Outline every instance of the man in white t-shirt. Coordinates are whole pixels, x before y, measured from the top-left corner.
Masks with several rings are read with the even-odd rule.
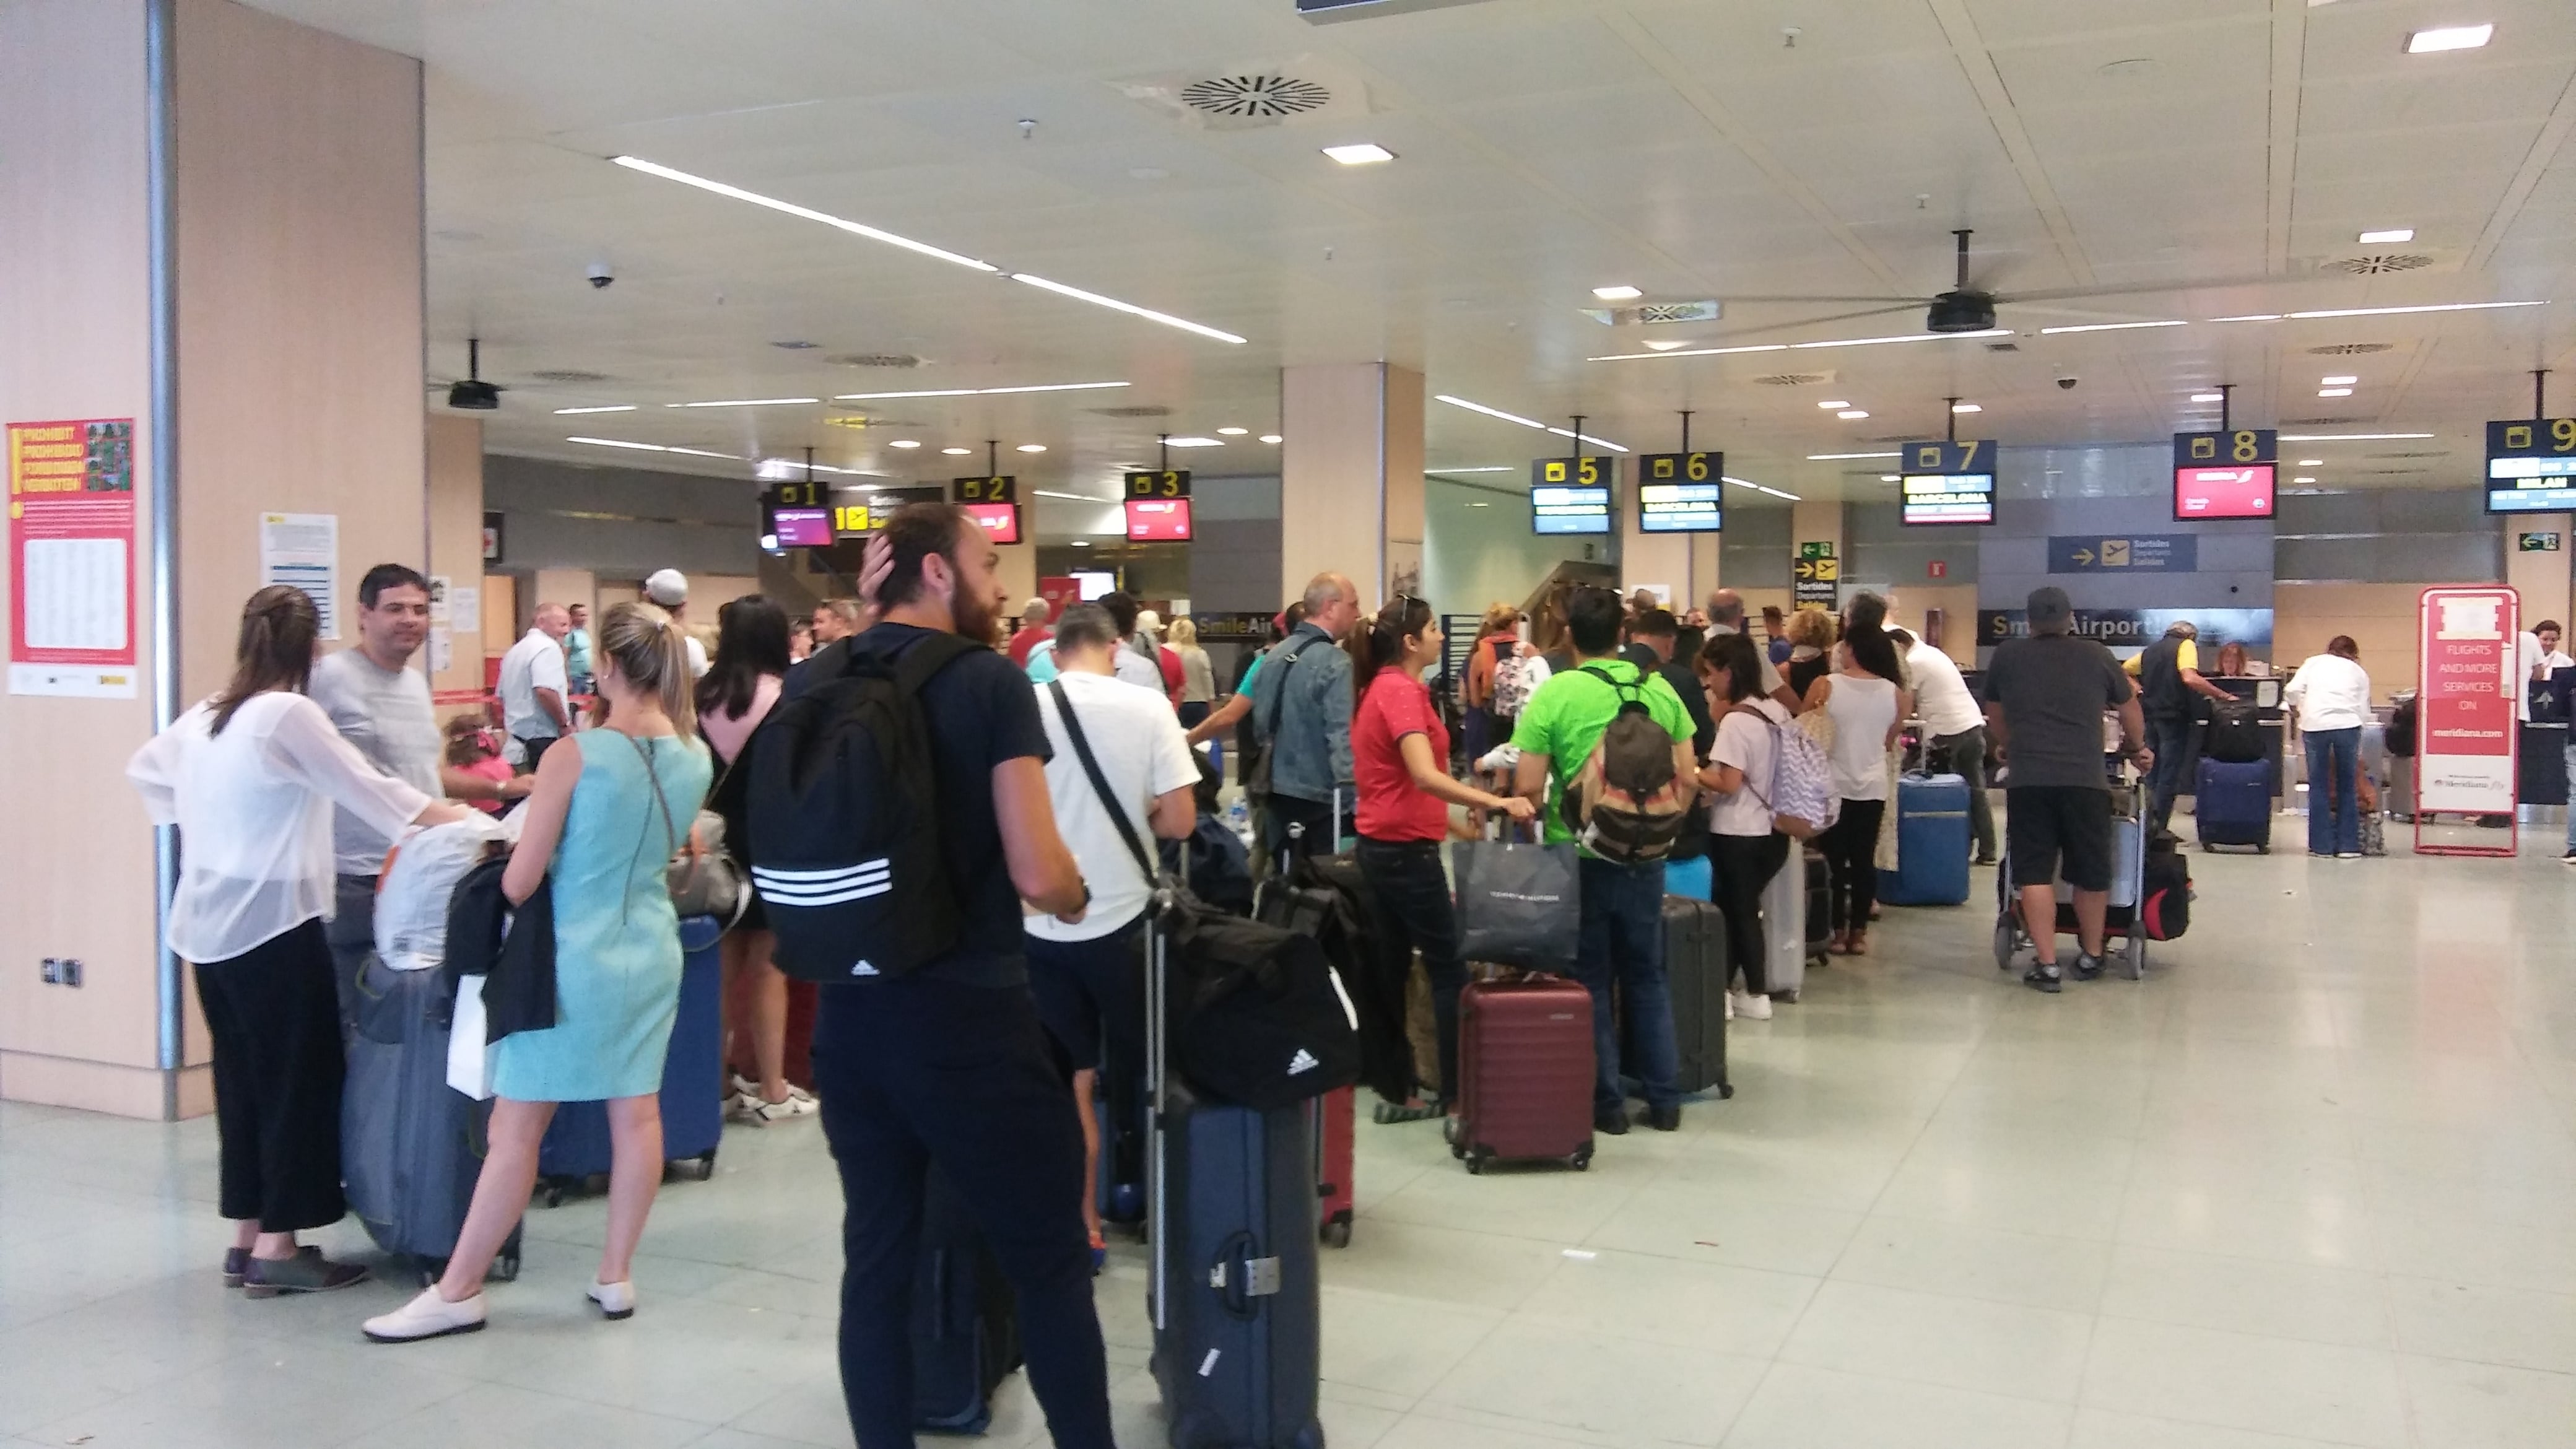
[[[342,736],[378,769],[429,795],[460,799],[515,799],[528,793],[529,776],[503,784],[442,765],[443,742],[426,676],[408,665],[429,634],[429,591],[425,578],[407,566],[387,562],[371,568],[359,582],[356,644],[316,661],[306,690]],[[376,888],[392,840],[345,807],[334,811],[335,910],[325,930],[345,993],[374,942],[373,917]]]
[[[1983,711],[1965,684],[1960,670],[1944,651],[1920,641],[1908,630],[1894,627],[1888,631],[1898,645],[1916,694],[1916,714],[1924,721],[1933,768],[1961,775],[1967,783],[1976,864],[1990,865],[1996,863],[1996,836],[1984,770],[1986,744]]]
[[[1029,983],[1040,1017],[1070,1063],[1089,1149],[1084,1209],[1096,1249],[1101,1241],[1096,1178],[1100,1154],[1092,1100],[1104,1062],[1115,1069],[1110,1081],[1111,1118],[1123,1135],[1140,1128],[1145,1016],[1141,925],[1152,892],[1151,878],[1136,852],[1153,852],[1152,838],[1184,839],[1194,830],[1198,764],[1163,693],[1115,678],[1116,657],[1125,650],[1112,615],[1096,603],[1070,607],[1055,629],[1055,679],[1034,686],[1053,755],[1044,768],[1058,829],[1093,892],[1087,912],[1078,923],[1043,915],[1025,917]],[[1066,706],[1128,829],[1123,833],[1091,776],[1064,712]],[[1112,1160],[1117,1182],[1142,1181],[1140,1160],[1133,1169]]]
[[[524,770],[534,773],[545,750],[573,729],[567,703],[569,688],[563,640],[571,628],[568,610],[561,604],[541,603],[534,613],[531,629],[502,657],[498,685],[506,732],[522,751]]]
[[[710,671],[711,663],[704,646],[687,628],[686,614],[689,586],[686,576],[674,569],[665,568],[650,575],[641,587],[644,598],[669,614],[675,626],[680,628],[693,680],[703,678]]]

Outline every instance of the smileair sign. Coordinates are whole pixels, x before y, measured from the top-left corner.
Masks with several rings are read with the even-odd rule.
[[[2266,609],[2078,609],[2073,612],[2073,632],[2080,637],[2093,638],[2121,654],[2134,652],[2159,639],[2174,622],[2189,621],[2197,627],[2199,648],[2208,652],[2229,643],[2240,643],[2256,653],[2268,652],[2272,642],[2274,611]],[[1978,613],[1978,646],[1991,647],[2029,635],[2025,610],[1981,609]]]

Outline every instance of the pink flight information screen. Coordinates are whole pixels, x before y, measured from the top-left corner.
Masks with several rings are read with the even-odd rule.
[[[1156,500],[1129,498],[1125,503],[1127,534],[1130,541],[1188,541],[1191,537],[1191,501],[1187,498]]]
[[[2275,517],[2275,464],[2264,463],[2230,467],[2178,467],[2175,471],[2174,517],[2178,520],[2201,519],[2259,519]]]
[[[773,511],[772,524],[779,548],[804,547],[828,547],[835,541],[830,511],[822,508],[781,508]]]

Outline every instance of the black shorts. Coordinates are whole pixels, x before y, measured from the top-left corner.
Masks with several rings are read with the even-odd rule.
[[[2012,882],[2016,887],[2052,885],[2059,877],[2062,857],[2063,879],[2076,889],[2106,892],[2112,884],[2112,818],[2110,793],[2104,788],[2088,786],[2011,786],[2006,791],[2008,816],[2006,834]]]
[[[1104,1039],[1122,1058],[1142,1064],[1144,1057],[1145,998],[1143,915],[1105,936],[1066,943],[1030,936],[1025,939],[1030,989],[1040,1019],[1072,1070],[1095,1070],[1104,1063]]]

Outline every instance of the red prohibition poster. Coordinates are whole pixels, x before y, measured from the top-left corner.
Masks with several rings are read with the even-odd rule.
[[[10,422],[6,429],[10,576],[9,693],[97,698],[134,698],[137,688],[133,419],[93,419],[49,422]]]
[[[2516,818],[2519,697],[2521,693],[2519,595],[2504,585],[2429,587],[2419,597],[2418,754],[2416,768],[2416,851],[2423,854],[2510,855],[2516,852],[2518,827],[2510,826],[2504,846],[2426,843],[2422,823],[2435,812]]]

